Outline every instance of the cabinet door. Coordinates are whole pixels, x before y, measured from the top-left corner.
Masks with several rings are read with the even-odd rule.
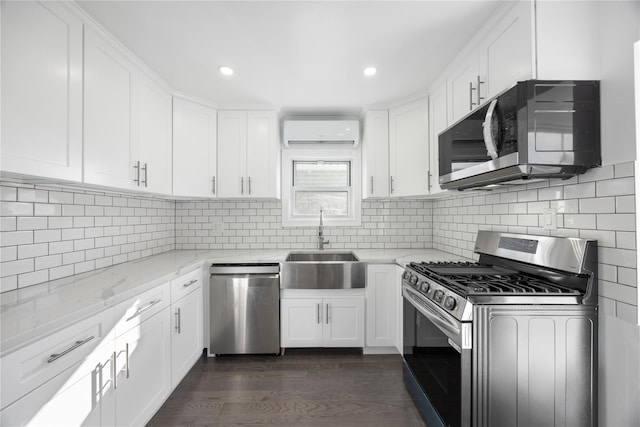
[[[448,124],[447,115],[447,85],[445,81],[436,88],[429,96],[429,117],[430,161],[431,161],[429,175],[429,194],[437,194],[443,192],[439,184],[439,151],[438,134],[447,128]]]
[[[211,197],[216,195],[216,110],[181,99],[173,99],[173,194],[177,196],[202,197]]]
[[[477,106],[478,102],[478,95],[477,95],[479,75],[478,54],[478,50],[474,49],[470,54],[460,59],[454,67],[448,77],[449,94],[449,104],[451,124],[464,116]]]
[[[247,116],[246,177],[246,190],[245,195],[249,197],[279,198],[280,157],[277,116],[274,111],[248,111]]]
[[[115,48],[90,30],[86,30],[85,37],[84,114],[84,164],[85,168],[84,182],[120,188],[134,188],[134,165],[131,156],[131,112],[133,68],[124,56]]]
[[[171,194],[172,186],[172,146],[171,133],[172,109],[171,96],[165,89],[146,77],[139,75],[134,86],[134,113],[133,117],[135,154],[133,160],[140,163],[140,180],[138,188],[155,193],[166,194]]]
[[[136,426],[145,425],[159,408],[171,391],[171,336],[170,332],[171,320],[170,310],[168,306],[161,312],[146,320],[122,335],[116,338],[117,367],[116,410],[116,426]]]
[[[81,182],[82,175],[82,23],[64,4],[56,2],[11,2],[1,2],[1,75],[1,111],[2,171],[11,172]]]
[[[325,315],[323,327],[323,347],[364,347],[364,320],[364,298],[325,298],[323,301]]]
[[[323,343],[323,328],[322,324],[323,312],[323,303],[322,299],[315,298],[311,299],[285,298],[280,300],[281,306],[280,314],[281,316],[281,347],[322,347]]]
[[[172,389],[175,388],[202,355],[203,345],[203,291],[201,286],[180,300],[176,303],[172,305],[171,309],[173,316],[173,322],[171,342],[171,363]]]
[[[383,264],[379,265],[371,264],[367,266],[366,307],[366,345],[369,347],[381,346],[396,347],[397,320],[396,311],[397,303],[396,286],[396,268],[395,264]]]
[[[389,112],[385,110],[383,111],[370,111],[366,112],[363,145],[363,198],[380,198],[389,197]]]
[[[0,412],[0,424],[8,426],[52,427],[83,426],[115,426],[115,402],[113,398],[114,389],[113,382],[113,341],[109,341],[93,351],[88,357],[21,398]]]
[[[396,297],[396,326],[397,324],[396,340],[395,344],[399,354],[403,354],[404,319],[404,302],[402,294],[402,281],[401,277],[404,271],[402,267],[395,265],[395,271],[394,290]]]
[[[392,196],[415,196],[428,194],[428,176],[430,164],[429,155],[428,110],[428,99],[418,101],[390,110],[389,115],[390,145],[390,165],[391,173],[390,192]]]
[[[487,35],[480,40],[479,49],[480,73],[483,77],[485,90],[487,94],[486,100],[506,89],[518,81],[531,78],[532,72],[532,28],[531,11],[532,5],[528,2],[513,2],[513,5]]]
[[[246,171],[247,112],[239,111],[220,111],[218,114],[218,197],[243,197],[247,192]]]

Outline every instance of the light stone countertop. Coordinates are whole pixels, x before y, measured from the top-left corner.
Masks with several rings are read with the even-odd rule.
[[[289,250],[258,250],[206,251],[188,250],[172,251],[117,265],[0,294],[0,356],[10,352],[75,322],[100,312],[162,283],[211,263],[270,262],[283,262]],[[435,261],[464,260],[459,256],[432,249],[360,249],[353,250],[362,262],[377,263],[395,263],[402,265],[415,261]]]

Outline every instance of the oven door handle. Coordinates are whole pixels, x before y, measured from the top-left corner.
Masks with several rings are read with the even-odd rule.
[[[437,327],[444,333],[454,342],[458,342],[461,340],[462,328],[460,323],[452,319],[449,319],[437,313],[430,305],[434,304],[420,296],[417,296],[415,291],[408,287],[404,286],[403,291],[405,298],[422,314],[426,317]]]

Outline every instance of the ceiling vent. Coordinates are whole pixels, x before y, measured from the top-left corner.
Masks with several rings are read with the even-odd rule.
[[[288,147],[333,146],[356,147],[360,141],[360,132],[358,120],[327,120],[318,119],[314,120],[285,120],[283,124],[283,139],[284,145]]]

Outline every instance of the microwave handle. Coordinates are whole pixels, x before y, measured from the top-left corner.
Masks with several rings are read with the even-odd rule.
[[[496,143],[493,138],[491,130],[491,126],[493,115],[495,112],[495,108],[497,103],[497,99],[491,100],[491,102],[486,113],[484,122],[483,123],[483,135],[484,141],[487,151],[489,155],[492,159],[496,159],[498,156]]]

